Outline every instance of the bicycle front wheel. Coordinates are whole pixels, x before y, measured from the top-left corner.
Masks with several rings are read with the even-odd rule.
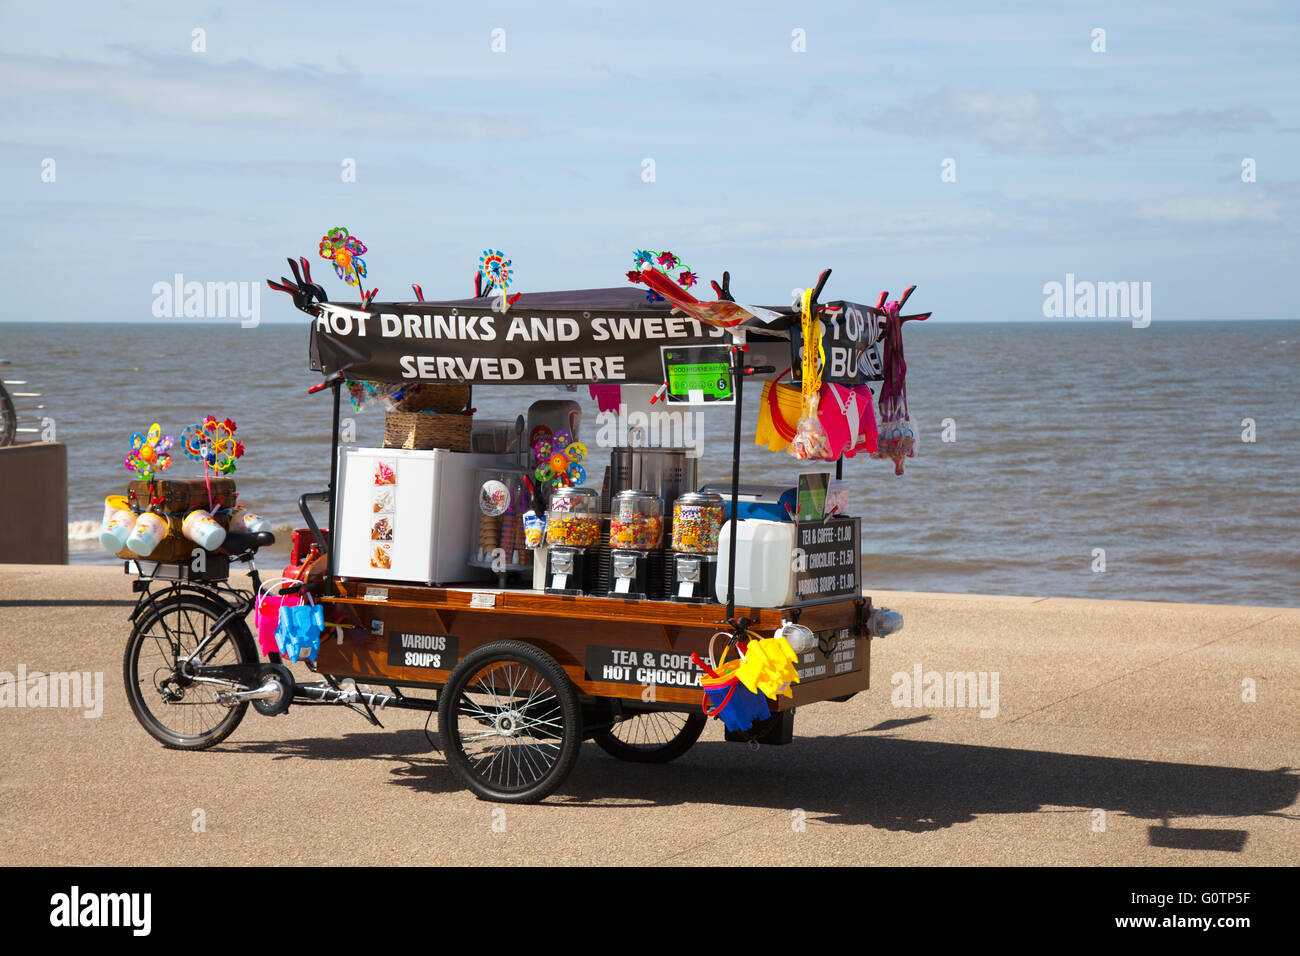
[[[251,635],[243,619],[232,617],[217,625],[230,608],[220,602],[194,593],[179,593],[143,610],[125,648],[124,678],[129,704],[142,726],[165,746],[176,749],[197,750],[209,748],[227,738],[237,727],[247,711],[247,703],[223,704],[216,697],[222,686],[192,681],[186,676],[183,662],[192,658],[194,663],[218,666],[258,663],[259,657]],[[193,656],[200,644],[204,646],[200,657]]]
[[[533,803],[542,800],[561,784],[577,759],[582,738],[581,711],[573,686],[561,667],[541,650],[520,641],[501,641],[475,648],[457,665],[440,695],[439,734],[444,755],[453,772],[479,797],[500,802]]]

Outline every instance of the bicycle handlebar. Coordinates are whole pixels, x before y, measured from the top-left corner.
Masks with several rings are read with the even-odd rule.
[[[324,537],[316,523],[307,503],[310,500],[328,502],[330,494],[327,490],[323,492],[305,493],[299,497],[299,507],[302,514],[319,547],[322,554],[327,553],[329,549]]]

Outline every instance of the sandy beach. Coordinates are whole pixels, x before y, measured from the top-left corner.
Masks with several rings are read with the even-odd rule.
[[[826,703],[799,710],[792,746],[759,748],[725,743],[715,721],[691,752],[667,767],[618,763],[589,743],[565,785],[543,805],[517,807],[481,802],[462,789],[424,735],[424,714],[388,711],[381,731],[346,710],[298,707],[277,718],[249,714],[229,741],[203,754],[163,750],[134,720],[122,689],[121,664],[133,594],[120,568],[0,565],[0,672],[36,680],[46,673],[78,671],[103,676],[99,717],[66,707],[0,707],[0,864],[301,864],[673,863],[1148,865],[1293,864],[1299,859],[1300,609],[869,591],[875,601],[903,612],[904,631],[872,644],[872,690],[842,704]],[[931,673],[974,672],[997,697],[976,708],[933,699],[903,700]]]

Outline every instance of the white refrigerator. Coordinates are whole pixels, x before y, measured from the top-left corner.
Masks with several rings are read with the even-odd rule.
[[[443,584],[483,579],[483,570],[469,566],[473,510],[478,500],[475,469],[514,460],[510,455],[455,453],[444,450],[412,450],[377,448],[348,448],[341,451],[338,465],[336,514],[337,574],[344,577],[430,584]]]

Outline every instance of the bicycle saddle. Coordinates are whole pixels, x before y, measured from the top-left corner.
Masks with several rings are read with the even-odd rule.
[[[251,533],[231,531],[227,533],[223,546],[224,550],[233,555],[248,553],[273,544],[275,540],[274,535],[268,532]]]

